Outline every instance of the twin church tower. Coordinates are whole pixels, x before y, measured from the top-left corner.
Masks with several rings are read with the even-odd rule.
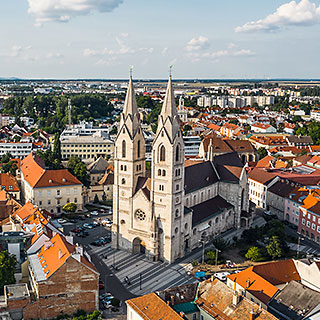
[[[170,263],[185,254],[185,233],[189,233],[192,224],[189,217],[184,214],[184,145],[183,138],[180,128],[180,122],[176,107],[171,75],[170,76],[165,97],[158,121],[158,125],[152,149],[151,178],[146,169],[145,146],[145,140],[140,121],[133,84],[132,77],[130,78],[123,111],[121,115],[119,128],[115,143],[114,167],[113,216],[113,224],[112,229],[113,237],[112,244],[114,248],[127,250],[136,253],[144,253],[152,260],[163,260]]]

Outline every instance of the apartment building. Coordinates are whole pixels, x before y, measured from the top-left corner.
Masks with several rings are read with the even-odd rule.
[[[16,142],[0,141],[0,157],[8,153],[9,153],[13,156],[11,157],[22,159],[32,152],[33,148],[33,143],[31,142]]]
[[[66,160],[71,156],[77,156],[83,160],[90,159],[96,159],[101,156],[105,158],[112,158],[114,151],[114,142],[102,131],[98,131],[90,135],[60,135],[61,149],[62,159]]]
[[[24,198],[26,202],[29,201],[35,205],[45,209],[51,213],[58,214],[62,213],[62,207],[67,203],[72,202],[76,204],[78,209],[81,210],[83,206],[82,183],[67,170],[66,169],[56,170],[46,170],[43,162],[39,157],[32,153],[31,153],[22,161],[21,168],[21,187]]]

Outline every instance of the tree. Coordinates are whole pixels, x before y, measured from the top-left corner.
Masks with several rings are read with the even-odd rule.
[[[268,154],[267,150],[263,147],[259,147],[257,151],[259,155],[259,159],[261,159],[267,156]]]
[[[216,250],[208,250],[206,253],[206,255],[208,259],[208,264],[213,265],[216,263]]]
[[[256,262],[254,261],[259,261],[262,257],[261,250],[257,247],[256,246],[249,248],[249,249],[245,255],[246,258],[250,260]]]
[[[87,170],[86,165],[82,162],[80,158],[76,156],[71,156],[68,161],[67,166],[67,167],[71,173],[75,176],[82,182],[84,186],[89,187],[90,185],[90,176]]]
[[[17,263],[15,255],[10,254],[7,250],[3,250],[5,251],[0,252],[0,292],[4,292],[3,291],[5,285],[14,284],[16,281],[14,275]]]
[[[187,132],[192,130],[192,127],[188,124],[186,124],[183,128],[183,132],[185,136],[187,133]]]
[[[53,152],[53,158],[58,160],[59,164],[61,161],[61,148],[60,137],[59,133],[55,133],[54,139]]]
[[[272,259],[279,258],[282,256],[282,250],[280,241],[278,236],[272,236],[270,240],[268,245],[266,247],[267,251],[269,255]]]
[[[111,130],[109,132],[110,135],[113,135],[117,134],[117,130],[116,126],[113,126]]]
[[[283,123],[279,123],[277,130],[278,128],[278,132],[280,132],[280,133],[284,131],[284,124]]]
[[[11,154],[7,152],[7,153],[2,156],[1,159],[1,163],[7,163],[11,160],[12,156]]]
[[[54,153],[49,149],[45,151],[42,151],[40,150],[36,152],[36,155],[42,159],[45,165],[45,167],[49,169],[50,170],[56,170],[61,168],[61,160],[55,157]]]
[[[74,203],[66,203],[68,204],[64,205],[63,210],[66,212],[74,213],[77,209],[77,205]]]

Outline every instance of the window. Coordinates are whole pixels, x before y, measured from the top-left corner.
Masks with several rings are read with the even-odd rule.
[[[164,170],[162,170],[162,176],[166,176],[166,171]]]
[[[120,168],[121,171],[123,171],[123,165],[121,165]]]
[[[187,197],[186,201],[186,205],[188,208],[189,204],[189,199]]]
[[[51,200],[48,200],[48,205],[52,204],[51,203]]]
[[[305,225],[305,219],[302,219],[302,224]]]
[[[146,219],[146,215],[142,210],[138,209],[135,213],[135,218],[141,221],[144,221]]]
[[[60,195],[60,190],[58,190],[56,191],[58,196]]]
[[[42,197],[42,191],[39,191],[39,196]]]
[[[160,161],[165,161],[165,154],[166,150],[165,152],[165,147],[162,145],[160,148]]]
[[[320,233],[320,226],[317,227],[317,232]]]
[[[312,223],[312,229],[315,230],[315,225],[316,224]]]
[[[57,199],[57,205],[60,205],[60,199]]]
[[[202,315],[200,315],[200,320],[204,320],[204,316]]]
[[[163,185],[159,185],[159,189],[160,191],[164,191],[164,186]]]
[[[310,227],[310,221],[307,221],[307,227]]]
[[[124,185],[126,182],[124,178],[122,178],[121,183],[122,184]]]
[[[78,193],[78,189],[74,188],[74,194],[76,195]]]
[[[175,213],[175,217],[179,217],[179,209],[176,209]]]
[[[12,185],[9,185],[9,190],[13,190],[13,189]]]
[[[179,162],[180,160],[180,148],[181,150],[179,143],[176,147],[176,153],[175,158],[176,162]]]
[[[316,221],[316,217],[313,215],[312,219],[314,223]]]
[[[74,203],[77,203],[77,198],[74,198]]]
[[[126,156],[126,143],[124,139],[122,142],[122,158],[125,158]]]
[[[179,184],[177,184],[176,187],[176,191],[179,191]]]
[[[39,201],[39,206],[43,205],[42,204],[42,201]]]
[[[138,140],[137,145],[137,157],[140,158],[140,144],[141,144],[140,140]]]
[[[158,176],[161,176],[161,169],[158,169]]]
[[[309,212],[308,214],[308,218],[309,220],[311,216]]]
[[[192,318],[192,320],[197,320],[197,314],[195,313],[193,313]]]

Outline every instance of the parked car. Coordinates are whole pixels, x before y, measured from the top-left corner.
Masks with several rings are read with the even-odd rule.
[[[91,213],[90,214],[94,216],[98,216],[99,215],[98,211],[91,211]]]
[[[220,280],[222,281],[226,281],[227,280],[227,276],[231,274],[228,272],[218,272],[220,273],[215,273],[214,276]]]
[[[103,283],[101,282],[99,282],[99,290],[103,290],[105,287]]]
[[[57,220],[60,224],[66,223],[67,221],[67,220],[60,218]]]
[[[71,230],[73,232],[77,234],[81,232],[82,231],[78,228],[75,228]]]
[[[105,223],[105,226],[110,227],[112,226],[113,222],[111,221],[109,221]]]

